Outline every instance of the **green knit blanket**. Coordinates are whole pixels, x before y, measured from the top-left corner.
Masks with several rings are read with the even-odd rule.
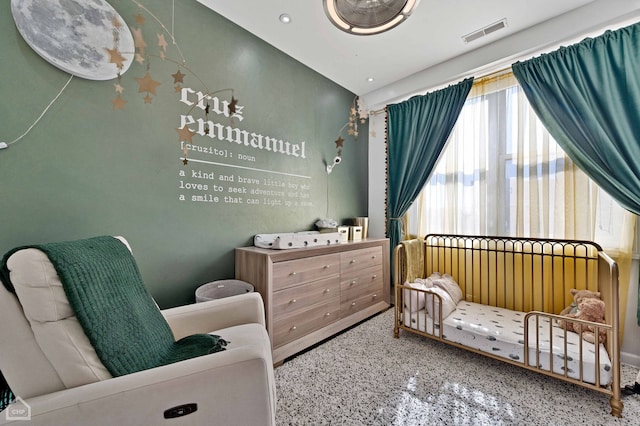
[[[136,263],[128,248],[118,239],[108,236],[103,236],[82,240],[31,246],[46,253],[58,273],[68,299],[80,323],[101,361],[113,376],[120,376],[224,350],[227,342],[218,336],[206,334],[195,334],[176,341],[169,326],[143,283]],[[11,254],[25,247],[20,247],[6,254],[2,262],[3,282],[11,289],[5,262]]]

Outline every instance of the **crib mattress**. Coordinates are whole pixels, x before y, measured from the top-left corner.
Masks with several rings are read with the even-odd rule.
[[[443,320],[443,339],[517,362],[524,363],[524,323],[525,313],[465,301],[461,301],[450,315]],[[564,330],[557,326],[554,320],[550,327],[548,318],[540,317],[536,330],[535,319],[530,317],[529,336],[529,365],[548,371],[552,360],[554,373],[564,374],[566,361],[567,376],[580,381],[580,368],[582,364],[582,380],[592,384],[596,383],[596,364],[595,345],[580,338],[577,333],[567,332],[567,353],[565,357]],[[430,334],[439,335],[439,324],[435,324],[424,309],[410,314],[406,308],[404,318],[405,326]],[[612,379],[610,359],[604,345],[599,344],[600,366],[600,385],[609,385]],[[536,335],[538,339],[539,357],[535,355]],[[580,343],[582,339],[582,363],[580,363]]]

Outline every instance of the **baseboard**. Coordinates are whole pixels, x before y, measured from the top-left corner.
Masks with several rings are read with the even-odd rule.
[[[622,363],[638,367],[640,367],[640,355],[638,355],[626,352],[621,352],[620,357],[620,359]]]

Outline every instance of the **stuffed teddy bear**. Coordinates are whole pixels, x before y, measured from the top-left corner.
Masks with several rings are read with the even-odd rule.
[[[595,292],[588,290],[583,290],[571,289],[570,292],[573,297],[573,302],[568,306],[561,311],[559,315],[567,315],[576,313],[578,304],[584,299],[589,298],[593,298],[600,299],[600,292]]]
[[[572,314],[566,314],[567,318],[574,318],[604,324],[605,303],[598,298],[589,297],[581,299],[578,304],[576,313]],[[595,327],[590,325],[578,323],[566,320],[560,320],[559,325],[561,328],[578,333],[581,332],[582,337],[586,342],[595,343]],[[599,342],[604,344],[606,337],[606,330],[599,327]]]

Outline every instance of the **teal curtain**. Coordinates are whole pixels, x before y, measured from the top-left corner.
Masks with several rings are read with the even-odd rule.
[[[388,169],[387,184],[387,231],[392,251],[401,239],[401,219],[421,191],[434,167],[458,117],[473,83],[473,78],[468,78],[459,83],[440,90],[411,98],[401,103],[387,106],[387,131]]]
[[[589,39],[527,61],[513,64],[513,72],[536,113],[550,133],[567,154],[584,172],[628,210],[640,215],[640,72],[640,24],[635,24],[616,31],[609,31],[598,37]]]
[[[530,60],[513,64],[513,72],[539,118],[565,152],[585,173],[629,211],[640,215],[640,22],[615,31],[608,31],[599,37],[586,39],[579,43]],[[640,293],[636,318],[640,326]]]

